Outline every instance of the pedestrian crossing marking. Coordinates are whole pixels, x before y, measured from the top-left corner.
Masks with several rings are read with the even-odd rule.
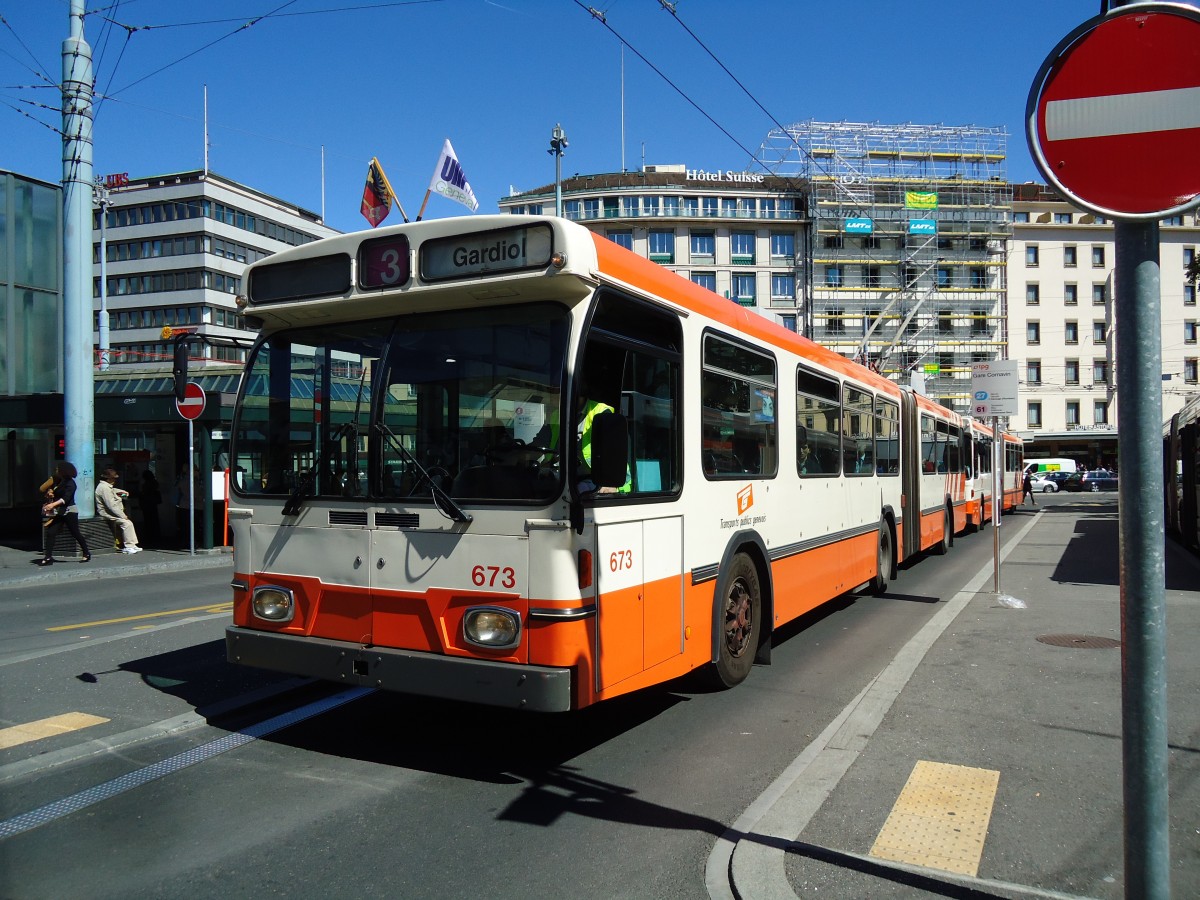
[[[22,744],[108,722],[110,719],[77,712],[72,712],[43,719],[21,725],[0,729],[0,749],[8,749]]]
[[[917,762],[873,846],[869,855],[882,859],[918,865],[971,876],[977,875],[999,778],[998,771],[921,760]]]

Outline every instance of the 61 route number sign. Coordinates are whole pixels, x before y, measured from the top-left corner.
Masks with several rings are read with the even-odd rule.
[[[1151,220],[1184,211],[1200,202],[1200,166],[1196,165],[1200,134],[1200,8],[1171,3],[1139,3],[1118,7],[1077,27],[1049,55],[1036,76],[1027,102],[1027,136],[1031,153],[1042,175],[1068,199],[1093,212],[1117,218]]]
[[[189,382],[185,385],[184,400],[175,400],[176,409],[183,418],[189,420],[197,420],[204,411],[206,404],[206,397],[200,385],[194,382]]]

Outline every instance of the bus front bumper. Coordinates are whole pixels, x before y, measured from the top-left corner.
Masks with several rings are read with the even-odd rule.
[[[571,709],[572,669],[503,663],[378,647],[367,648],[350,642],[255,631],[231,625],[226,630],[227,660],[232,663],[344,683],[444,699],[544,712],[563,712]]]

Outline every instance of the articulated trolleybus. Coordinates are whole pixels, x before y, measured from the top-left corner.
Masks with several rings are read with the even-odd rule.
[[[308,243],[250,266],[245,313],[262,330],[241,382],[233,436],[234,623],[227,631],[227,658],[239,664],[423,695],[544,711],[573,710],[702,668],[724,687],[742,682],[755,661],[767,662],[772,630],[840,594],[867,585],[882,592],[902,561],[924,550],[946,552],[956,532],[980,524],[992,511],[979,463],[993,433],[562,218],[504,215],[412,223]],[[1016,505],[1021,446],[1006,436],[1004,507]]]

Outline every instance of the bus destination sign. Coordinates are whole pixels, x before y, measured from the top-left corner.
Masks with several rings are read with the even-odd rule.
[[[549,226],[541,224],[462,235],[426,241],[420,248],[420,276],[427,281],[451,280],[523,270],[544,268],[550,262],[552,246],[552,233]]]

